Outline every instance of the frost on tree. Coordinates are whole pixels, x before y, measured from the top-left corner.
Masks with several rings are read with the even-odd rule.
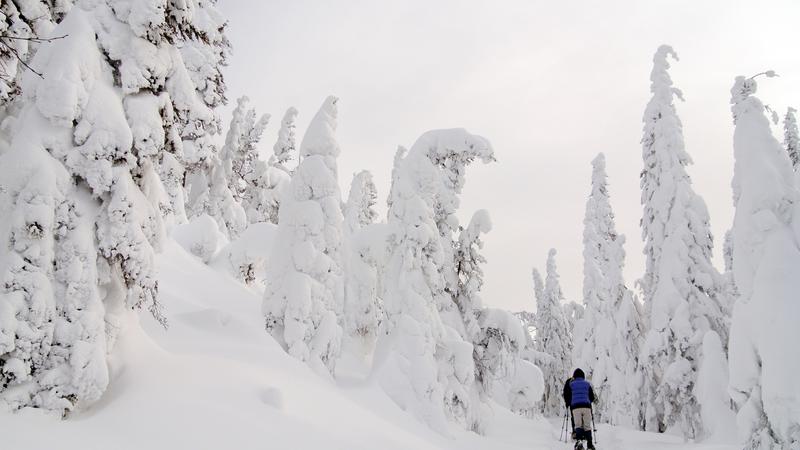
[[[641,221],[646,267],[642,285],[649,328],[642,350],[645,404],[645,424],[648,431],[664,431],[669,427],[678,427],[687,438],[698,438],[703,435],[699,404],[693,392],[699,363],[702,358],[702,340],[707,331],[712,330],[718,334],[722,342],[727,342],[728,330],[727,318],[724,313],[723,285],[721,277],[711,263],[713,240],[710,230],[708,213],[704,202],[693,190],[685,167],[692,162],[685,150],[681,122],[677,115],[673,100],[676,95],[681,99],[681,92],[673,87],[668,71],[668,57],[678,58],[670,46],[660,46],[655,55],[651,79],[652,97],[644,112],[643,152],[644,168],[641,174],[643,216]]]
[[[789,107],[784,118],[784,145],[791,161],[794,171],[797,171],[798,166],[800,166],[800,132],[798,132],[798,127],[796,117],[797,110],[795,108]]]
[[[281,200],[283,193],[288,187],[291,178],[289,174],[272,166],[264,161],[257,159],[253,174],[248,178],[243,206],[249,223],[268,222],[274,224],[278,224]]]
[[[483,242],[480,237],[491,230],[491,220],[487,210],[479,210],[474,213],[469,225],[461,230],[455,255],[455,265],[458,282],[456,304],[461,315],[465,329],[465,337],[474,342],[481,338],[481,328],[478,322],[476,313],[482,309],[482,302],[480,296],[480,290],[483,284],[483,270],[481,266],[487,261],[480,252],[483,247]]]
[[[786,379],[800,370],[800,360],[787,351],[787,343],[796,342],[799,336],[800,308],[798,297],[800,290],[800,223],[798,205],[800,194],[794,184],[791,161],[779,142],[772,135],[762,102],[755,95],[757,85],[753,78],[738,77],[731,91],[735,125],[734,138],[735,171],[733,181],[735,212],[733,230],[733,273],[740,296],[734,308],[729,354],[730,362],[730,392],[737,406],[739,430],[747,440],[746,449],[776,448],[787,449],[800,447],[800,389]]]
[[[55,36],[52,32],[56,24],[60,22],[72,6],[73,0],[44,1],[40,0],[7,0],[0,3],[0,122],[7,116],[3,110],[20,95],[20,83],[23,72],[29,69],[24,66],[29,63],[37,48],[42,44],[47,45],[48,39]]]
[[[235,198],[228,187],[220,152],[215,142],[215,136],[221,134],[221,123],[214,109],[226,102],[224,81],[221,71],[230,51],[230,44],[225,33],[225,22],[214,6],[215,0],[191,0],[179,3],[184,6],[169,18],[169,24],[174,27],[181,40],[177,55],[185,61],[184,70],[177,73],[172,84],[178,93],[173,96],[178,134],[182,142],[181,152],[170,155],[180,161],[185,168],[185,174],[174,173],[170,176],[180,177],[182,187],[179,192],[176,180],[168,180],[170,196],[176,203],[185,194],[186,213],[190,219],[206,213],[216,220],[221,231],[230,238],[238,235],[243,229],[242,213],[227,197]],[[167,181],[166,168],[162,172],[162,177]],[[174,203],[173,208],[180,208]]]
[[[396,156],[389,202],[388,224],[391,230],[390,251],[384,282],[383,298],[386,315],[378,350],[387,356],[376,370],[379,381],[388,394],[402,407],[409,410],[435,430],[446,434],[446,420],[452,420],[471,430],[482,430],[481,407],[474,384],[473,346],[466,337],[464,324],[455,302],[458,280],[455,268],[454,245],[458,223],[455,215],[467,165],[477,158],[487,163],[494,159],[491,146],[484,138],[470,134],[462,129],[428,131],[422,135],[408,151],[399,150]]]
[[[373,246],[382,244],[371,241],[372,231],[369,227],[374,223],[378,215],[374,208],[377,201],[377,191],[370,172],[365,170],[354,175],[347,200],[344,207],[344,226],[346,266],[345,303],[345,328],[349,336],[357,337],[368,344],[374,343],[376,337],[379,317],[378,294],[379,263],[374,255]]]
[[[341,209],[341,197],[338,186],[336,157],[341,153],[335,135],[337,120],[337,98],[332,96],[327,98],[319,111],[312,120],[299,148],[303,159],[292,178],[280,210],[280,218],[274,247],[267,269],[265,297],[263,304],[267,330],[283,345],[289,354],[316,367],[333,373],[341,348],[344,287],[342,258],[343,219]]]
[[[640,425],[639,404],[638,356],[643,328],[636,302],[631,292],[625,285],[622,274],[625,254],[623,247],[625,237],[617,233],[609,197],[604,155],[600,153],[592,162],[591,192],[586,205],[584,223],[583,244],[584,270],[583,293],[584,313],[574,328],[574,344],[573,361],[575,366],[582,368],[594,385],[599,400],[595,410],[598,421],[635,426]]]
[[[274,155],[270,158],[270,165],[271,165],[289,174],[292,172],[287,168],[287,163],[293,159],[295,151],[295,123],[298,112],[294,107],[289,107],[284,115],[278,134],[278,138],[273,147],[273,151]]]
[[[2,211],[8,211],[9,225],[0,231],[10,251],[4,265],[0,319],[0,397],[14,408],[33,406],[65,412],[90,405],[100,397],[108,383],[106,356],[117,334],[123,308],[147,308],[158,321],[165,322],[159,302],[154,257],[164,235],[162,217],[170,211],[170,198],[158,170],[165,156],[181,144],[174,120],[180,107],[197,93],[178,45],[197,19],[204,26],[210,23],[198,14],[210,11],[190,2],[157,8],[146,1],[110,4],[101,1],[74,7],[52,33],[67,37],[41,46],[30,63],[42,77],[27,71],[22,78],[21,110],[10,150],[1,157],[0,166],[6,189],[2,195]]]
[[[248,187],[250,181],[255,175],[256,164],[258,160],[258,144],[270,118],[270,114],[265,114],[258,118],[254,108],[248,108],[249,100],[245,95],[237,99],[237,105],[234,109],[224,145],[221,150],[221,156],[229,188],[235,200],[245,206],[248,202],[251,191]]]
[[[556,249],[551,249],[548,254],[544,287],[540,299],[537,298],[536,350],[549,356],[548,361],[540,366],[543,372],[545,385],[542,412],[547,416],[559,416],[563,411],[563,400],[562,393],[565,380],[570,376],[572,367],[571,358],[573,346],[568,324],[561,304],[564,298],[560,285],[555,259]]]
[[[247,215],[249,223],[265,222],[278,223],[281,198],[289,183],[292,172],[286,168],[286,163],[292,159],[295,152],[295,119],[298,111],[292,107],[286,113],[281,124],[278,140],[273,148],[274,154],[270,157],[268,163],[257,159],[250,174],[245,179],[245,190],[242,197],[242,203]]]

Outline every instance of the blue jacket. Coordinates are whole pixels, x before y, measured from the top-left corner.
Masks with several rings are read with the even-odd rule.
[[[567,381],[564,388],[564,397],[565,403],[572,409],[588,407],[589,409],[595,400],[593,389],[590,382],[589,382],[583,378],[574,378]]]

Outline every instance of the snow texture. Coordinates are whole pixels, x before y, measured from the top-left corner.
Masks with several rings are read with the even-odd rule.
[[[797,448],[800,444],[800,391],[796,385],[786,382],[786,375],[797,373],[799,360],[786,353],[786,343],[797,341],[800,305],[797,301],[797,293],[800,288],[800,253],[798,246],[800,231],[799,193],[794,182],[791,162],[786,152],[772,134],[763,103],[755,96],[757,85],[754,78],[737,77],[731,92],[732,111],[735,123],[734,138],[735,171],[733,181],[735,212],[733,230],[733,275],[740,294],[733,313],[730,346],[730,393],[738,408],[737,419],[741,436],[747,440],[746,448]]]

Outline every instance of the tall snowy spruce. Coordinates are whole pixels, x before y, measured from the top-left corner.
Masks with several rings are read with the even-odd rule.
[[[541,297],[537,297],[536,326],[536,350],[549,356],[549,363],[542,368],[545,385],[542,412],[547,416],[559,416],[563,411],[563,404],[562,391],[564,382],[571,373],[572,365],[572,352],[573,346],[568,323],[561,305],[564,298],[560,285],[555,259],[556,249],[550,249],[547,260],[544,286]]]
[[[287,168],[287,163],[294,158],[295,146],[295,123],[298,112],[296,108],[292,107],[287,109],[281,122],[277,140],[273,147],[273,151],[274,155],[270,158],[270,165],[271,165],[289,174],[293,172]]]
[[[583,237],[584,275],[583,290],[584,314],[575,326],[573,359],[575,366],[583,369],[594,383],[599,400],[596,409],[597,419],[614,424],[639,425],[639,391],[641,383],[637,376],[639,350],[643,331],[639,309],[631,292],[625,285],[622,274],[624,263],[624,236],[617,233],[610,203],[605,168],[605,156],[601,153],[592,162],[591,192],[586,206]]]
[[[5,182],[0,202],[4,217],[10,218],[0,232],[9,252],[0,257],[3,281],[0,302],[0,398],[13,408],[34,406],[66,413],[90,405],[102,395],[109,381],[106,357],[122,326],[124,308],[147,308],[158,321],[166,323],[158,297],[154,258],[165,233],[162,217],[171,213],[170,198],[158,173],[166,155],[179,151],[181,143],[176,117],[193,114],[199,87],[194,83],[180,47],[186,43],[187,29],[221,33],[221,28],[208,29],[208,14],[218,17],[211,4],[193,2],[164,5],[149,1],[116,2],[110,1],[84,1],[73,7],[51,34],[65,37],[40,46],[30,65],[41,77],[31,70],[23,73],[19,115],[9,151],[2,155],[0,179]]]
[[[335,137],[337,122],[337,97],[329,96],[312,120],[303,138],[300,149],[303,159],[291,179],[290,185],[281,205],[277,234],[267,269],[265,294],[263,305],[267,329],[284,347],[290,355],[307,362],[318,370],[334,371],[341,347],[344,294],[344,280],[342,266],[343,221],[336,160],[341,151]]]
[[[266,161],[255,158],[251,164],[251,169],[244,178],[244,189],[242,195],[242,203],[249,223],[265,222],[278,223],[281,198],[289,183],[293,171],[287,168],[286,163],[294,158],[296,150],[295,139],[295,121],[298,111],[292,107],[287,110],[281,123],[277,141],[273,147],[274,154]],[[262,128],[259,120],[255,129]]]
[[[488,162],[494,160],[492,148],[484,138],[470,134],[462,129],[428,131],[422,135],[408,151],[397,151],[389,202],[388,225],[391,231],[390,254],[385,276],[383,298],[386,315],[378,348],[382,363],[376,367],[379,382],[393,400],[439,432],[447,433],[447,419],[456,422],[468,429],[480,432],[483,428],[482,408],[474,378],[473,347],[466,335],[466,330],[455,300],[458,285],[454,253],[458,222],[455,215],[467,165],[476,159]]]
[[[224,145],[221,150],[221,157],[228,185],[234,199],[242,205],[248,204],[248,186],[254,176],[258,159],[258,144],[270,118],[270,114],[265,114],[258,118],[254,108],[249,108],[249,97],[243,96],[237,100],[237,105],[234,109]]]
[[[730,391],[737,406],[739,430],[747,440],[745,449],[791,449],[800,447],[800,389],[786,379],[800,370],[800,360],[792,355],[787,343],[796,342],[799,336],[800,306],[797,295],[800,290],[800,195],[793,181],[792,164],[786,152],[772,134],[763,103],[755,95],[757,87],[754,78],[737,77],[732,90],[732,110],[735,124],[734,139],[735,171],[733,181],[735,212],[733,230],[733,273],[740,296],[734,308],[730,345]]]
[[[483,284],[483,270],[481,266],[487,261],[480,252],[483,247],[482,234],[488,233],[491,229],[491,220],[487,210],[479,210],[474,213],[467,227],[462,229],[459,234],[458,243],[455,255],[455,266],[458,279],[458,286],[456,298],[456,304],[464,322],[465,336],[474,342],[481,337],[481,330],[476,313],[482,309],[482,302],[480,296],[480,290]]]
[[[673,100],[676,95],[682,98],[679,90],[673,87],[668,71],[668,57],[678,58],[670,46],[661,46],[655,54],[651,80],[652,97],[644,112],[643,152],[644,168],[641,174],[643,216],[641,222],[647,271],[641,281],[649,326],[641,354],[644,382],[644,425],[648,431],[662,431],[675,426],[688,438],[701,438],[704,434],[700,405],[694,391],[700,363],[703,359],[702,345],[706,332],[716,333],[721,342],[727,342],[729,320],[724,313],[723,282],[711,262],[713,243],[706,206],[701,197],[694,193],[686,168],[692,160],[685,150],[681,122],[677,115]]]
[[[800,166],[800,133],[798,130],[796,115],[797,110],[795,108],[789,107],[784,118],[784,145],[789,157],[795,172],[797,172],[798,166]]]
[[[370,172],[365,170],[354,175],[350,188],[347,202],[344,207],[344,231],[346,252],[345,317],[345,330],[349,336],[361,338],[362,342],[369,345],[374,344],[377,334],[379,315],[378,300],[379,276],[377,263],[371,250],[373,243],[370,239],[371,234],[369,228],[375,221],[378,215],[374,208],[377,202],[377,191]]]

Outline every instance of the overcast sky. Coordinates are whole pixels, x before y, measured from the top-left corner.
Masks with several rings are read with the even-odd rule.
[[[340,181],[345,197],[353,172],[368,168],[375,176],[383,215],[393,157],[397,145],[410,146],[421,133],[429,129],[463,127],[492,141],[498,162],[470,168],[462,198],[461,222],[466,222],[475,209],[488,208],[495,227],[485,240],[486,280],[483,297],[485,305],[516,310],[533,308],[531,267],[543,268],[548,248],[556,247],[563,290],[568,300],[581,301],[582,267],[582,223],[591,170],[590,161],[599,152],[606,153],[612,203],[618,230],[627,236],[626,278],[631,288],[644,270],[639,224],[641,212],[638,178],[641,167],[641,117],[648,98],[652,55],[662,42],[673,46],[681,58],[670,71],[676,86],[684,91],[686,102],[678,105],[688,149],[695,163],[689,170],[695,189],[707,202],[716,239],[715,259],[720,268],[722,237],[732,222],[732,122],[728,102],[734,77],[774,69],[781,77],[760,80],[759,96],[782,115],[788,105],[800,106],[800,1],[509,1],[421,0],[389,1],[221,0],[220,7],[229,20],[228,33],[235,51],[225,72],[231,105],[238,96],[247,94],[259,111],[273,114],[263,143],[264,151],[271,150],[283,112],[289,105],[299,108],[298,136],[328,94],[339,96]]]

